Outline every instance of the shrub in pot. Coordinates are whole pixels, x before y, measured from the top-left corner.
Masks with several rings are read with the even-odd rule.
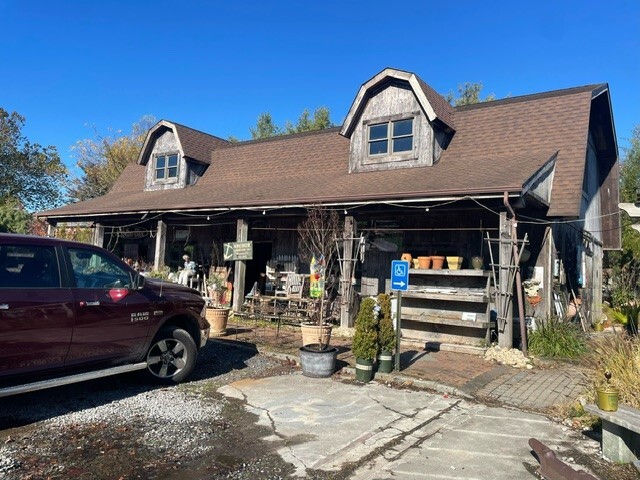
[[[377,301],[380,311],[380,318],[378,326],[378,346],[379,350],[378,359],[378,371],[384,373],[390,373],[393,369],[393,354],[396,344],[396,333],[394,329],[391,314],[391,297],[387,294],[379,294]]]
[[[354,336],[353,340],[352,351],[356,359],[356,380],[364,382],[370,381],[373,377],[373,363],[376,357],[378,350],[378,342],[377,321],[375,308],[377,303],[374,298],[366,298],[362,300],[356,319]]]

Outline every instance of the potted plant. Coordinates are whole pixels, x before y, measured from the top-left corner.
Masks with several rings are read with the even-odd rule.
[[[378,358],[378,371],[384,373],[390,373],[393,369],[393,354],[396,344],[396,334],[391,316],[391,297],[387,294],[379,294],[377,302],[380,310],[379,314],[380,318],[378,328],[378,347],[379,351]]]
[[[328,377],[334,373],[338,349],[329,345],[331,323],[328,319],[326,308],[329,304],[325,300],[327,296],[325,280],[332,274],[334,264],[337,258],[337,248],[336,240],[340,233],[340,221],[337,212],[319,206],[307,209],[307,217],[298,227],[300,257],[310,263],[310,292],[311,296],[318,299],[318,306],[309,322],[303,322],[302,329],[307,325],[311,325],[313,342],[300,347],[299,352],[303,375],[311,377]]]
[[[610,384],[609,382],[612,376],[611,372],[607,370],[603,373],[607,382],[600,382],[596,387],[597,405],[600,410],[607,411],[617,411],[618,407],[619,390]]]
[[[224,268],[225,272],[216,270],[210,274],[208,290],[210,300],[206,312],[206,318],[210,325],[210,336],[215,337],[222,336],[226,334],[229,312],[230,309],[225,306],[223,301],[225,292],[227,291],[227,282],[228,274]]]
[[[354,337],[353,339],[352,352],[356,360],[356,380],[363,382],[369,382],[373,377],[373,363],[376,357],[378,350],[378,324],[376,316],[376,301],[372,298],[366,298],[362,300],[356,319]]]

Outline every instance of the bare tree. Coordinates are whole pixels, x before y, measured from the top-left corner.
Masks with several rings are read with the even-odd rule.
[[[325,306],[329,305],[324,303],[325,296],[333,291],[339,276],[334,270],[338,256],[338,245],[335,239],[341,236],[340,218],[337,212],[322,206],[315,206],[307,209],[307,218],[298,225],[300,256],[303,261],[311,262],[312,258],[323,258],[325,267],[325,291],[322,298],[320,311],[324,314],[319,316],[318,321],[320,325],[326,313]]]

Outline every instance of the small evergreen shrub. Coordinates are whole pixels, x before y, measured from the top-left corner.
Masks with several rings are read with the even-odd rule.
[[[355,326],[355,331],[352,348],[354,356],[359,359],[372,361],[376,358],[378,347],[377,320],[375,311],[376,303],[373,298],[366,298],[362,300],[357,316]]]
[[[396,342],[396,335],[391,316],[391,297],[387,294],[379,294],[377,302],[380,309],[380,319],[378,329],[378,336],[379,350],[382,351],[392,352],[395,350]]]
[[[561,322],[556,318],[551,318],[544,320],[537,319],[537,328],[529,333],[528,344],[529,352],[534,355],[545,357],[571,359],[582,356],[586,351],[586,341],[585,336],[576,325],[568,322]]]

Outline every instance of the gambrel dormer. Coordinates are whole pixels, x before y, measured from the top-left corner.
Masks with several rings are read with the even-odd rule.
[[[347,115],[340,133],[351,140],[350,148],[349,171],[353,172],[391,169],[433,165],[438,162],[442,150],[446,148],[455,131],[454,122],[454,111],[447,101],[413,73],[387,68],[362,85]]]
[[[138,160],[138,164],[146,166],[145,175],[145,191],[181,188],[195,184],[209,166],[211,162],[211,153],[217,148],[228,145],[229,142],[214,136],[165,120],[160,120],[148,133]]]

